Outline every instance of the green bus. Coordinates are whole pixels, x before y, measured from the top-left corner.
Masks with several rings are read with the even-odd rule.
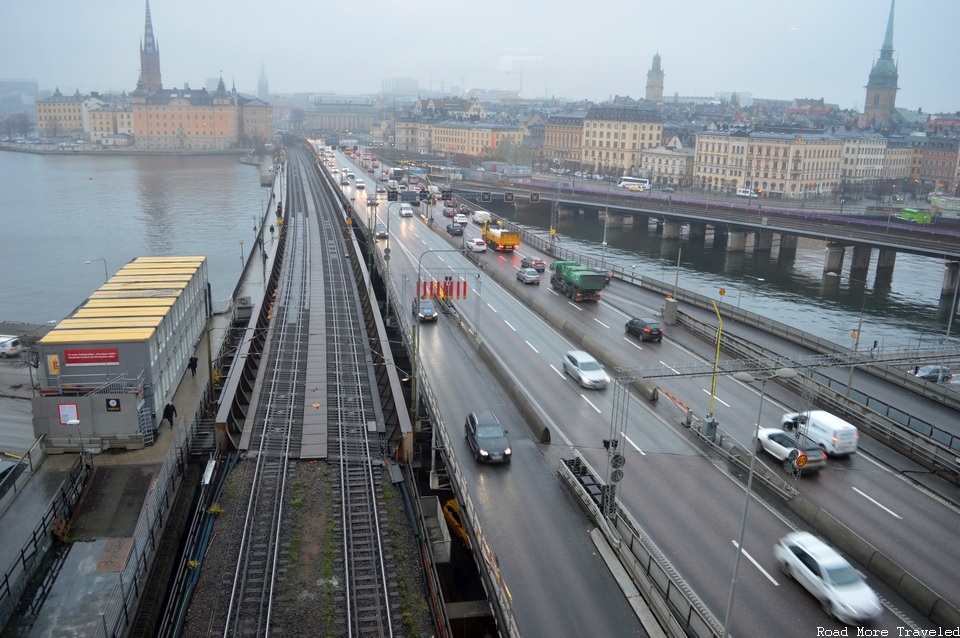
[[[932,216],[930,211],[920,210],[908,208],[904,208],[901,213],[901,219],[905,221],[912,221],[921,224],[930,224],[932,221]]]

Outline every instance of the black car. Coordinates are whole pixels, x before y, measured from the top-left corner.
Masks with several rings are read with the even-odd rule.
[[[642,341],[661,341],[663,336],[663,331],[658,322],[651,318],[635,318],[628,321],[625,325],[625,331],[629,334],[637,335]]]
[[[465,436],[476,461],[492,463],[508,463],[511,458],[511,450],[509,441],[506,436],[507,432],[503,430],[497,417],[490,411],[471,412],[467,417],[465,423]]]
[[[453,207],[444,207],[442,211],[442,215],[445,217],[453,217],[456,213],[456,209]]]
[[[531,257],[526,257],[522,259],[520,267],[523,268],[534,268],[537,272],[542,273],[545,271],[546,267],[545,261],[542,259]]]
[[[456,223],[450,223],[446,225],[446,232],[453,236],[459,236],[463,235],[463,225]]]

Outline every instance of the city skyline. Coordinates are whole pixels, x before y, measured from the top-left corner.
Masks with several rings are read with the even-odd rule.
[[[569,11],[556,10],[553,20],[538,7],[488,5],[463,12],[432,0],[422,2],[381,0],[365,5],[363,14],[353,6],[320,6],[295,2],[270,6],[273,20],[266,20],[256,5],[217,1],[198,6],[179,0],[153,0],[149,7],[160,52],[164,87],[201,86],[221,73],[227,85],[254,94],[263,67],[273,94],[332,92],[343,94],[377,94],[384,78],[416,77],[423,92],[461,85],[467,89],[523,91],[524,97],[602,101],[620,94],[642,99],[653,56],[659,52],[665,74],[664,98],[734,92],[775,99],[820,98],[846,109],[863,110],[867,77],[882,45],[891,0],[852,0],[834,5],[824,0],[809,0],[802,11],[774,13],[760,0],[738,0],[731,9],[702,0],[642,8],[612,1],[590,6],[596,29],[583,28],[592,21],[571,20]],[[0,20],[17,26],[0,44],[7,79],[36,80],[42,89],[83,92],[133,91],[139,76],[139,48],[143,40],[144,1],[103,0],[94,13],[87,6],[55,1],[60,19],[50,20],[50,7],[18,0],[0,6]],[[960,4],[944,0],[928,0],[908,5],[901,0],[895,11],[893,45],[900,72],[897,106],[931,113],[960,111],[960,87],[941,78],[940,70],[951,60],[948,39],[929,37],[931,18],[950,24],[960,17]],[[110,30],[104,33],[103,15],[110,15]]]

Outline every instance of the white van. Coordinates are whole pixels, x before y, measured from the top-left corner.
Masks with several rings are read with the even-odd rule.
[[[746,188],[738,188],[736,191],[736,195],[741,197],[756,198],[759,196],[752,189]]]
[[[18,337],[11,335],[0,335],[0,358],[3,358],[19,356],[21,349],[20,341]]]
[[[483,211],[477,210],[473,212],[472,220],[476,225],[481,225],[490,221],[491,219],[491,214],[487,211]]]
[[[813,410],[805,412],[785,414],[782,419],[782,426],[784,430],[790,431],[799,428],[800,432],[817,443],[829,456],[846,456],[857,452],[859,435],[856,427],[841,418],[822,410]]]

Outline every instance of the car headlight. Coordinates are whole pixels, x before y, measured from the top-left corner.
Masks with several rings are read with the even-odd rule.
[[[489,452],[483,449],[480,449],[479,451],[480,455],[484,457],[489,456]]]
[[[503,453],[504,455],[509,456],[511,453],[511,447],[510,449],[509,447],[505,449]]]

